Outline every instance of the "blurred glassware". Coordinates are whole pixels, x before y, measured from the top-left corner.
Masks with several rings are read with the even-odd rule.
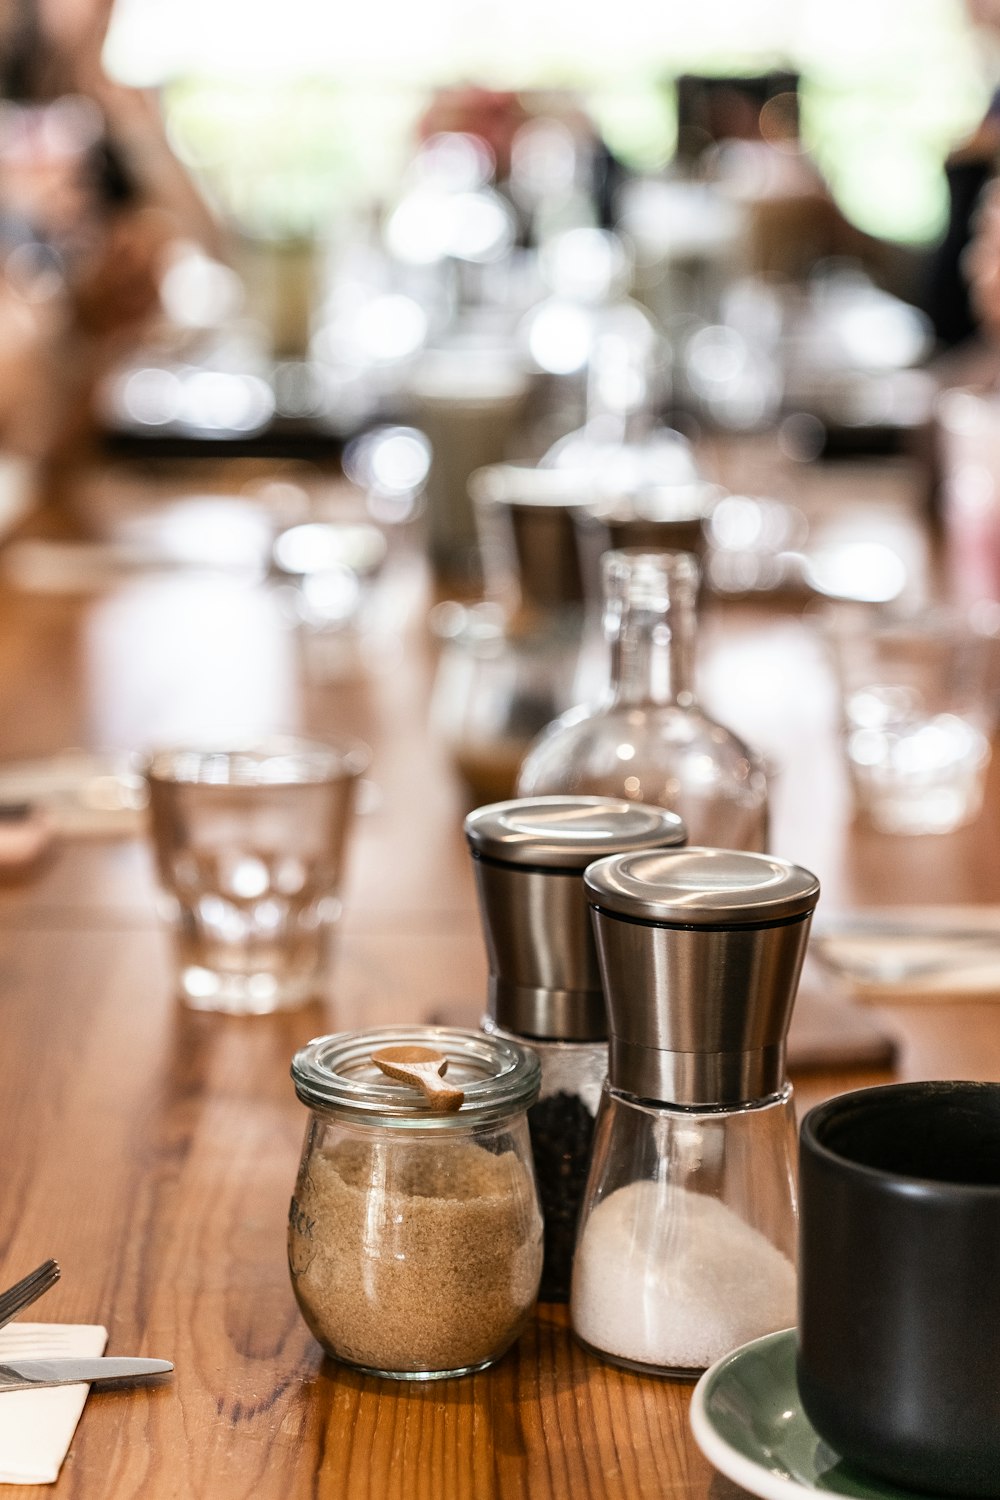
[[[631,494],[650,486],[672,486],[698,482],[701,477],[691,444],[680,432],[658,425],[636,439],[623,441],[620,419],[613,415],[589,421],[585,427],[562,438],[544,455],[540,465],[589,476],[587,482],[605,494]]]
[[[152,753],[145,768],[150,800],[150,833],[167,917],[173,929],[179,994],[191,1008],[235,1014],[264,1014],[297,1006],[322,992],[332,931],[341,911],[341,885],[359,778],[370,763],[370,751],[359,742],[326,743],[275,737],[243,745],[169,748]]]
[[[809,342],[813,363],[836,367],[878,371],[916,367],[931,351],[933,336],[928,318],[916,308],[876,286],[858,264],[849,262],[833,262],[824,264],[809,281],[807,313],[800,334]]]
[[[606,495],[572,511],[586,598],[595,606],[603,597],[601,558],[609,551],[630,549],[678,551],[694,554],[703,565],[708,545],[712,515],[726,493],[720,487],[704,480],[671,484],[652,484],[641,487],[632,493]]]
[[[768,835],[768,788],[762,758],[699,709],[694,696],[695,606],[700,572],[695,557],[682,552],[612,552],[605,557],[605,629],[610,651],[610,684],[604,700],[595,708],[584,705],[571,710],[548,727],[527,753],[517,779],[517,796],[589,793],[618,796],[666,807],[682,816],[692,842],[722,848],[765,849]]]
[[[271,556],[271,579],[284,615],[296,628],[306,680],[319,685],[357,679],[387,670],[398,662],[403,631],[424,602],[425,574],[421,559],[422,492],[431,454],[425,435],[412,428],[389,425],[372,428],[348,443],[341,458],[345,479],[303,493],[304,507],[285,506],[286,523],[276,529]]]
[[[602,416],[615,419],[624,437],[649,424],[652,415],[663,406],[669,391],[669,350],[651,315],[628,295],[632,271],[631,252],[618,234],[590,227],[578,227],[554,235],[538,248],[538,271],[549,292],[523,319],[517,336],[534,368],[547,375],[556,388],[549,420],[563,430]]]
[[[510,202],[491,185],[497,168],[493,150],[485,139],[464,131],[439,131],[428,137],[412,160],[401,194],[385,221],[383,236],[385,249],[398,267],[424,269],[446,290],[458,313],[490,303],[507,290],[506,277],[495,272],[509,264],[518,239],[518,219]]]
[[[371,643],[367,616],[371,613],[372,587],[388,551],[384,534],[373,525],[311,521],[289,528],[276,538],[272,554],[272,576],[287,583],[286,601],[297,624],[307,680],[318,682],[341,681],[362,674]]]
[[[688,327],[717,321],[720,296],[737,269],[745,213],[712,182],[647,177],[628,182],[621,192],[619,230],[633,244],[635,257],[634,294],[651,312],[672,341]]]
[[[523,755],[541,726],[563,710],[569,693],[558,694],[553,672],[554,642],[548,633],[509,634],[505,609],[489,601],[467,606],[450,600],[435,607],[431,614],[431,627],[441,643],[430,720],[447,747],[456,768],[475,803],[503,800],[511,796]],[[580,642],[576,635],[564,642],[565,657],[575,661]]]
[[[322,399],[317,415],[326,429],[347,437],[400,406],[400,392],[435,328],[445,317],[445,311],[425,289],[396,287],[384,265],[357,266],[349,263],[331,269],[332,284],[315,314],[308,358],[316,370]]]
[[[385,230],[388,249],[401,261],[418,265],[434,264],[449,259],[476,264],[486,264],[501,259],[514,246],[515,224],[509,205],[497,194],[488,189],[457,192],[443,190],[435,185],[423,184],[404,197],[391,216]]]
[[[923,366],[933,350],[933,331],[923,312],[873,284],[867,274],[855,263],[835,261],[819,266],[801,295],[790,305],[783,347],[785,406],[790,411],[811,413],[830,431],[858,444],[866,433],[906,433],[927,425],[931,419],[938,382]]]
[[[457,337],[446,346],[426,351],[409,381],[408,396],[417,422],[429,441],[432,457],[426,485],[426,520],[428,553],[433,571],[441,584],[461,590],[480,585],[483,576],[474,512],[468,488],[470,476],[479,468],[504,460],[514,440],[531,390],[531,379],[514,351],[504,343]]]
[[[722,428],[740,431],[758,430],[773,424],[781,408],[784,392],[783,335],[785,311],[781,294],[761,282],[748,278],[734,279],[719,295],[719,320],[694,327],[684,342],[680,363],[686,394],[705,415]]]
[[[588,224],[592,213],[592,141],[583,139],[564,119],[542,114],[525,122],[515,133],[511,146],[511,159],[507,190],[525,222],[527,240],[543,245],[555,232]]]
[[[382,425],[360,435],[345,447],[342,461],[345,474],[365,494],[367,510],[373,519],[385,525],[403,524],[418,514],[423,504],[423,494],[432,461],[431,445],[425,434],[414,428],[395,425]]]
[[[188,242],[182,242],[172,247],[169,262],[160,279],[160,298],[165,315],[177,328],[194,330],[219,329],[229,324],[244,308],[245,290],[239,277],[230,267],[209,256],[198,245]]]
[[[572,521],[573,512],[587,501],[572,474],[511,464],[492,464],[475,471],[468,480],[483,557],[485,587],[489,597],[506,606],[509,618],[569,609],[579,614],[584,596]]]
[[[771,499],[744,495],[727,495],[715,505],[707,524],[709,547],[706,579],[715,593],[737,595],[780,590],[784,588],[802,591],[801,553],[810,531],[805,515],[795,507]]]
[[[896,551],[883,543],[871,541],[843,541],[810,548],[801,558],[802,578],[812,593],[831,599],[850,600],[868,603],[888,603],[902,596],[909,580],[906,563]]]
[[[207,350],[205,365],[139,357],[115,369],[97,392],[98,412],[108,426],[116,430],[137,433],[172,433],[204,438],[245,437],[264,431],[275,413],[275,398],[267,379],[248,370],[220,368]]]
[[[984,780],[1000,705],[1000,605],[984,602],[970,610],[925,607],[920,611],[841,606],[827,608],[816,619],[829,652],[840,694],[843,745],[858,813],[880,832],[899,834],[947,833],[974,820],[981,810]]]
[[[761,496],[730,494],[719,498],[706,522],[708,545],[705,563],[707,585],[715,595],[741,597],[761,593],[875,603],[896,600],[911,583],[906,563],[896,550],[879,541],[814,537],[806,516],[798,507]]]
[[[464,780],[479,801],[501,800],[512,793],[517,768],[531,740],[554,716],[577,701],[585,603],[571,514],[580,501],[575,484],[560,473],[499,463],[476,471],[470,479],[488,600],[468,610],[442,605],[433,618],[442,643],[435,694],[435,718]]]

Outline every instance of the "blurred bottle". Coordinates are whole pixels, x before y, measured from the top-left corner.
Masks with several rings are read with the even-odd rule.
[[[693,690],[695,607],[699,578],[698,560],[686,553],[617,551],[605,557],[605,631],[611,650],[611,685],[604,702],[594,710],[583,705],[558,718],[537,740],[523,760],[517,783],[517,796],[561,793],[614,795],[667,807],[685,819],[692,844],[763,851],[768,841],[768,797],[763,760],[737,737],[698,709]]]
[[[572,516],[579,499],[574,484],[555,472],[497,463],[477,470],[470,481],[484,566],[487,600],[470,608],[443,604],[433,614],[433,624],[442,642],[434,696],[434,721],[450,747],[457,770],[479,802],[509,799],[523,756],[542,728],[582,696],[577,681],[585,610]]]

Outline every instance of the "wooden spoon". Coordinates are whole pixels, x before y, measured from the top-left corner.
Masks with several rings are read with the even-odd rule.
[[[383,1048],[371,1054],[371,1059],[382,1072],[393,1079],[421,1089],[434,1112],[456,1112],[464,1102],[464,1092],[441,1082],[448,1065],[448,1059],[433,1049],[417,1045],[397,1045]]]

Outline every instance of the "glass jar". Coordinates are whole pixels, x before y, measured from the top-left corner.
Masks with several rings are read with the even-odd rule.
[[[525,1326],[537,1296],[542,1264],[542,1227],[526,1115],[540,1088],[537,1058],[504,1039],[461,1029],[412,1026],[377,1028],[316,1039],[296,1054],[291,1066],[297,1094],[311,1112],[287,1228],[289,1265],[297,1302],[312,1333],[331,1356],[367,1373],[398,1379],[425,1380],[464,1374],[489,1366],[507,1350]],[[372,1059],[373,1052],[400,1046],[428,1047],[446,1059],[448,1084],[463,1091],[463,1101],[454,1113],[437,1112],[414,1085],[386,1077]]]
[[[714,847],[758,851],[766,849],[768,830],[768,787],[762,757],[699,708],[694,692],[695,607],[699,578],[697,559],[686,553],[616,551],[604,558],[605,632],[611,651],[611,683],[605,699],[597,708],[577,707],[554,721],[535,742],[522,763],[517,782],[517,796],[593,793],[665,806],[682,816],[692,842]]]

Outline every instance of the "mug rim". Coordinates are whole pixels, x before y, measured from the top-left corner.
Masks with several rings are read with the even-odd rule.
[[[874,1103],[889,1096],[919,1100],[963,1092],[991,1093],[1000,1105],[1000,1080],[912,1080],[845,1091],[812,1107],[801,1120],[800,1145],[814,1156],[840,1171],[847,1170],[861,1178],[899,1192],[923,1191],[953,1197],[968,1195],[1000,1197],[1000,1183],[962,1182],[870,1165],[859,1161],[827,1145],[817,1134],[829,1117],[835,1116],[851,1103]]]

